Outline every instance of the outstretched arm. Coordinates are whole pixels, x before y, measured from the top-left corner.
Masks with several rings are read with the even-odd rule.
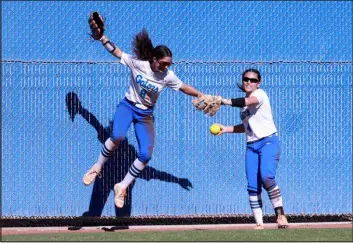
[[[250,105],[254,104],[258,104],[259,102],[259,100],[254,96],[250,96],[252,97],[234,98],[230,99],[226,99],[222,98],[221,104],[223,105],[227,105],[236,107],[240,107],[241,108]]]
[[[95,12],[90,15],[88,22],[90,26],[92,33],[91,35],[94,40],[100,40],[105,48],[114,56],[118,58],[121,58],[123,53],[120,48],[115,45],[114,43],[109,40],[107,36],[104,35],[105,29],[104,19],[102,17],[98,12]]]
[[[183,84],[180,89],[182,92],[188,95],[196,97],[202,95],[202,93],[194,88],[194,87],[191,86],[186,84]]]
[[[99,40],[103,43],[102,44],[107,50],[109,52],[114,56],[118,58],[121,58],[123,52],[122,51],[122,50],[109,40],[107,36],[103,35],[103,37]]]

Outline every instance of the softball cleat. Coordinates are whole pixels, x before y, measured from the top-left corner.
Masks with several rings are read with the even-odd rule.
[[[121,208],[124,206],[124,203],[127,192],[127,190],[122,188],[120,185],[120,183],[117,183],[114,187],[114,194],[115,192],[114,200],[116,207]]]
[[[83,177],[83,181],[84,185],[88,186],[88,185],[92,184],[96,177],[101,177],[101,168],[98,167],[100,166],[94,165],[93,165],[91,169],[89,169]]]
[[[285,215],[279,215],[277,218],[277,224],[279,229],[283,229],[288,228],[289,224],[288,226],[288,222],[287,219]]]

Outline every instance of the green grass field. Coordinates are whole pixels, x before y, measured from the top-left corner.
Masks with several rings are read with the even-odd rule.
[[[40,234],[16,235],[6,235],[2,236],[2,241],[296,241],[300,242],[305,241],[352,241],[352,229],[290,229],[286,230],[270,229],[268,230],[197,230],[175,231],[132,232],[124,231],[89,233],[82,233],[76,232],[72,233]]]

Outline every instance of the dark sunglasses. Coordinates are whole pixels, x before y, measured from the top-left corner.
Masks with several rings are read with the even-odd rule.
[[[242,81],[245,82],[249,82],[250,81],[252,83],[257,83],[260,81],[257,79],[253,78],[243,77]]]

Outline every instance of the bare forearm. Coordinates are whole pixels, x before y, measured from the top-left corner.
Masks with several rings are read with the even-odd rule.
[[[193,87],[189,85],[185,84],[184,83],[180,89],[182,92],[188,95],[196,97],[202,95],[202,93]]]
[[[241,107],[247,106],[253,104],[258,104],[259,102],[256,97],[252,96],[254,97],[241,98],[227,99],[222,98],[221,104],[224,105],[226,105],[238,107],[243,108]]]
[[[224,126],[222,129],[224,133],[244,133],[245,131],[243,124],[239,124],[235,126]]]
[[[232,99],[226,99],[222,98],[221,104],[223,105],[227,105],[231,106],[232,105],[231,100]]]
[[[121,58],[122,54],[122,53],[121,49],[111,42],[110,41],[107,36],[103,36],[100,40],[102,43],[102,44],[107,50],[109,52],[114,56],[118,58]]]

